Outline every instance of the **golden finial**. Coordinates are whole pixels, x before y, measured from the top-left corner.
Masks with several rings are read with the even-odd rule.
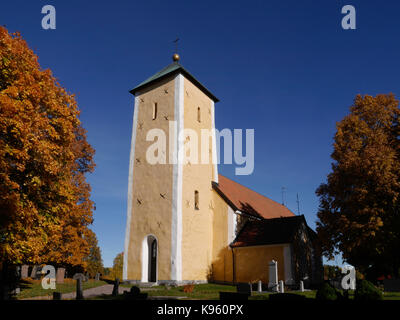
[[[177,53],[175,53],[172,58],[174,62],[175,62],[179,61],[180,57]]]

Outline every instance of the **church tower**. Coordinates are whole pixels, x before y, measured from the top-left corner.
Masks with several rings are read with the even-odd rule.
[[[172,63],[130,91],[134,96],[134,109],[130,157],[126,230],[124,256],[123,279],[139,282],[164,282],[183,283],[187,281],[206,282],[209,275],[213,252],[213,195],[212,182],[218,183],[215,136],[214,105],[219,100],[179,63],[179,56],[175,54]],[[153,163],[148,161],[148,154],[155,154],[159,162]],[[161,145],[165,141],[165,147],[154,152],[154,144]],[[165,139],[161,136],[154,137],[157,132],[165,132]]]

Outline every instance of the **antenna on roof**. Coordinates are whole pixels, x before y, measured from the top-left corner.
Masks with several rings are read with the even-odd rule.
[[[298,215],[300,215],[300,209],[299,205],[300,201],[299,200],[299,196],[297,192],[297,203]]]
[[[281,189],[282,195],[282,205],[286,206],[285,205],[285,195],[286,187],[283,186]]]

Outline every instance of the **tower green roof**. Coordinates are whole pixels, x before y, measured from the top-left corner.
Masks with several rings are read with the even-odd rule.
[[[173,62],[158,72],[141,83],[130,91],[130,93],[134,94],[144,88],[160,80],[172,75],[181,73],[183,75],[192,82],[216,103],[220,100],[217,98],[203,85],[192,75],[180,64],[177,62]]]

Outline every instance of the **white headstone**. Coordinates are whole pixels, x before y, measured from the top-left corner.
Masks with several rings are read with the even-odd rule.
[[[304,282],[302,281],[300,281],[300,291],[303,292],[304,292]]]
[[[284,293],[284,282],[285,281],[281,280],[279,282],[279,291],[280,293]]]
[[[258,281],[258,292],[260,292],[261,294],[262,290],[262,282],[261,281],[262,280]]]
[[[272,260],[269,264],[269,279],[268,288],[272,290],[273,291],[278,291],[278,272],[277,261]]]

